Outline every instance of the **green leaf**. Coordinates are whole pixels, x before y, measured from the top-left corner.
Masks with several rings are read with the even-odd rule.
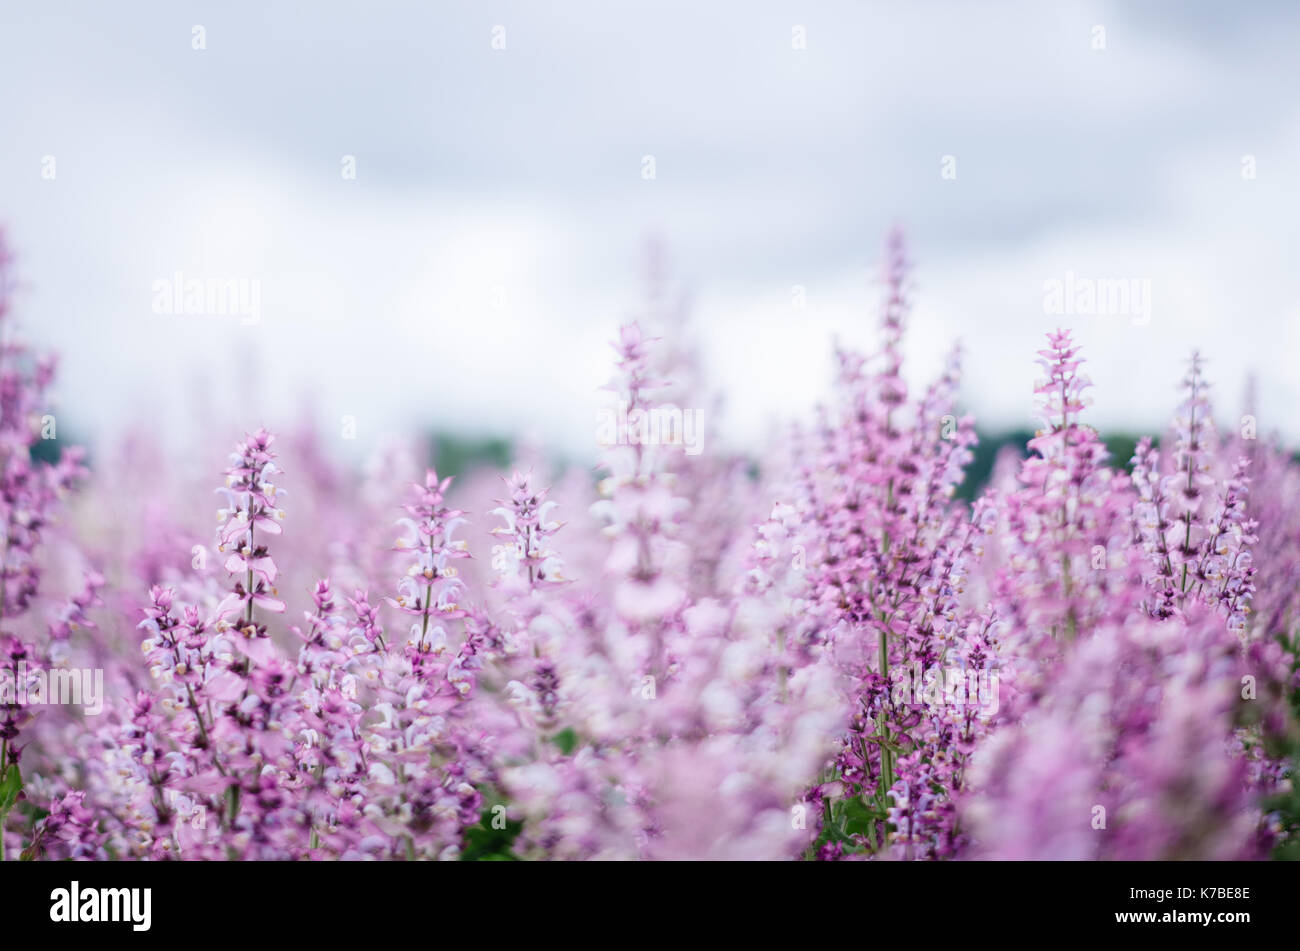
[[[575,730],[570,727],[561,731],[551,738],[551,742],[555,744],[565,756],[570,755],[577,746],[578,738]]]
[[[820,835],[809,849],[809,856],[814,856],[821,847],[829,843],[839,843],[847,854],[875,850],[882,824],[888,815],[873,803],[864,802],[861,798],[855,797],[833,801],[827,804]],[[865,846],[849,837],[853,835],[865,836],[870,845]]]
[[[840,803],[840,827],[843,831],[845,838],[855,834],[867,835],[872,823],[886,818],[886,814],[877,808],[871,808],[858,797],[844,800]]]
[[[12,809],[22,791],[23,785],[19,768],[17,764],[13,764],[5,770],[3,775],[0,779],[0,816],[6,815]]]
[[[493,810],[490,806],[481,813],[480,824],[466,829],[460,860],[465,861],[518,861],[519,859],[511,850],[515,840],[524,827],[521,822],[507,819],[503,824],[504,828],[493,828]]]

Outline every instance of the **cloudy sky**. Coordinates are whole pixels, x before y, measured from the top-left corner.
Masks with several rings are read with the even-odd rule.
[[[802,415],[826,392],[830,339],[873,343],[876,263],[889,225],[905,225],[918,271],[909,358],[918,381],[933,372],[954,339],[966,346],[965,402],[989,429],[1029,425],[1035,349],[1056,324],[1077,328],[1096,380],[1094,419],[1106,427],[1159,427],[1172,413],[1184,360],[1194,346],[1208,354],[1224,423],[1236,419],[1247,374],[1258,375],[1260,426],[1300,440],[1294,360],[1300,355],[1300,304],[1293,253],[1300,214],[1300,10],[1294,4],[985,2],[483,2],[8,4],[0,15],[0,214],[26,282],[19,312],[33,337],[62,351],[62,426],[92,441],[141,422],[183,442],[202,418],[239,428],[283,425],[305,408],[327,427],[355,415],[359,446],[418,425],[538,436],[574,454],[591,452],[596,388],[609,375],[608,341],[639,304],[642,247],[655,234],[667,245],[672,273],[690,295],[709,382],[728,394],[726,440],[755,441],[772,419]],[[158,281],[234,280],[257,292],[257,316],[158,313],[157,285]],[[1047,289],[1119,281],[1134,292],[1122,313],[1047,314]]]

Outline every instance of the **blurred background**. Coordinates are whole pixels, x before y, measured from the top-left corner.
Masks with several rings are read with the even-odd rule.
[[[1221,425],[1237,428],[1248,376],[1255,374],[1258,429],[1300,441],[1294,359],[1300,351],[1300,307],[1293,254],[1300,213],[1295,174],[1300,165],[1300,7],[1292,3],[856,2],[449,2],[421,3],[9,3],[0,14],[0,214],[24,281],[17,310],[30,336],[61,353],[59,432],[95,446],[142,426],[176,449],[311,417],[345,455],[370,451],[390,433],[429,432],[488,448],[526,437],[582,462],[594,457],[597,389],[610,375],[610,339],[644,303],[646,269],[657,270],[689,309],[703,384],[727,396],[716,439],[755,448],[776,422],[803,417],[828,392],[832,340],[874,346],[880,248],[891,225],[906,227],[916,268],[907,375],[928,380],[958,338],[966,348],[963,399],[987,435],[1031,429],[1035,352],[1056,325],[1075,328],[1096,383],[1092,420],[1111,433],[1160,432],[1173,413],[1187,355],[1197,346],[1207,355]],[[191,282],[236,290],[229,306],[184,303]]]

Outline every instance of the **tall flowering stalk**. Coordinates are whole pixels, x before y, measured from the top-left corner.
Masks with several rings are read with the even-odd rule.
[[[271,448],[275,437],[262,428],[236,445],[221,493],[228,504],[219,511],[218,551],[229,554],[223,568],[235,578],[232,594],[218,610],[219,626],[233,652],[227,659],[228,669],[240,682],[240,698],[225,709],[216,726],[218,736],[231,742],[224,765],[233,780],[228,788],[227,824],[264,857],[275,855],[274,832],[266,827],[281,820],[276,814],[284,805],[275,790],[276,759],[285,752],[281,718],[287,706],[293,673],[274,650],[267,625],[258,618],[257,609],[280,614],[286,609],[274,586],[278,572],[265,537],[281,535],[284,512],[278,505],[276,477],[281,472]]]
[[[38,712],[23,700],[27,680],[43,667],[54,666],[64,658],[58,646],[60,628],[54,628],[55,641],[41,640],[22,630],[24,618],[40,593],[42,573],[41,546],[43,532],[54,518],[61,498],[84,473],[80,448],[63,448],[55,465],[36,460],[35,453],[42,440],[51,436],[55,418],[47,413],[47,390],[54,377],[54,361],[34,356],[16,332],[12,315],[13,295],[12,256],[0,232],[0,653],[8,688],[0,699],[0,861],[5,857],[6,821],[23,791],[20,762],[25,745],[21,736]]]
[[[284,514],[277,501],[277,486],[272,480],[280,470],[270,449],[274,439],[264,428],[248,437],[236,447],[227,470],[225,487],[217,490],[225,496],[227,505],[218,512],[218,519],[222,524],[218,534],[218,551],[229,554],[223,567],[236,577],[233,594],[244,616],[237,632],[250,642],[267,637],[266,625],[255,622],[254,615],[256,606],[277,614],[285,610],[284,602],[275,597],[276,566],[264,537],[279,535]]]
[[[654,395],[666,385],[653,371],[650,356],[653,343],[636,323],[623,326],[614,346],[618,356],[615,376],[607,386],[627,409],[628,432],[603,434],[608,443],[601,464],[607,475],[599,486],[602,499],[595,510],[605,521],[612,543],[607,564],[616,614],[632,636],[629,641],[643,653],[642,674],[660,681],[671,676],[673,667],[672,644],[686,597],[687,548],[677,537],[684,501],[675,491],[675,480],[668,469],[673,447],[641,438],[649,427],[632,425],[634,420],[645,421],[659,408]]]
[[[1170,617],[1194,601],[1218,606],[1236,632],[1245,633],[1254,587],[1254,565],[1251,552],[1259,522],[1249,515],[1250,458],[1244,454],[1230,461],[1231,443],[1221,443],[1213,425],[1213,412],[1199,354],[1193,354],[1184,384],[1185,396],[1173,425],[1176,436],[1171,471],[1161,473],[1159,454],[1146,439],[1139,443],[1134,459],[1134,476],[1141,497],[1133,512],[1149,563],[1145,576],[1154,596],[1148,609],[1157,617]]]
[[[396,550],[410,554],[412,558],[406,576],[398,583],[398,596],[393,603],[402,611],[419,619],[412,628],[412,646],[418,654],[427,653],[430,646],[431,622],[433,618],[433,632],[437,631],[437,618],[464,617],[455,599],[462,586],[453,561],[468,555],[464,545],[453,541],[452,534],[463,521],[461,512],[448,507],[443,499],[451,479],[439,480],[435,471],[429,470],[423,484],[415,486],[416,500],[407,506],[408,518],[401,521],[409,533],[397,542]]]
[[[899,233],[889,241],[881,322],[882,349],[875,371],[864,356],[838,351],[839,411],[821,414],[817,452],[803,465],[803,508],[814,531],[810,560],[813,593],[838,619],[831,640],[855,709],[830,778],[840,792],[828,803],[835,840],[828,842],[827,855],[840,855],[845,850],[884,850],[890,837],[890,804],[908,800],[908,787],[932,785],[914,772],[929,773],[947,733],[923,727],[918,704],[892,687],[900,677],[960,659],[964,610],[955,597],[986,521],[951,502],[975,440],[972,419],[954,411],[959,365],[955,352],[941,377],[920,398],[910,402],[902,371],[902,343],[906,316],[908,263]],[[909,776],[899,776],[904,760]]]
[[[368,797],[361,811],[382,838],[373,835],[360,842],[364,854],[405,858],[456,858],[464,830],[477,821],[483,798],[477,786],[488,781],[488,770],[474,725],[466,721],[463,707],[473,693],[480,664],[478,639],[471,635],[456,642],[448,625],[473,614],[461,601],[464,586],[454,562],[468,556],[467,547],[452,535],[464,521],[462,512],[447,505],[445,495],[450,482],[429,469],[422,483],[413,486],[413,501],[406,506],[407,517],[400,521],[406,532],[395,547],[410,560],[391,604],[412,619],[406,642],[382,645],[377,635],[372,643],[378,667],[373,681],[380,720],[364,727],[369,767]]]
[[[1013,718],[1022,706],[1036,703],[1045,688],[1044,680],[1079,637],[1087,635],[1096,625],[1125,617],[1131,609],[1130,563],[1134,560],[1130,514],[1133,502],[1128,476],[1108,466],[1108,453],[1096,430],[1081,419],[1091,382],[1084,371],[1080,351],[1067,330],[1048,334],[1048,347],[1038,353],[1043,375],[1034,388],[1044,425],[1027,445],[1031,453],[1021,466],[1014,486],[1003,494],[1000,546],[1004,557],[995,584],[995,601],[1009,631],[1002,658],[1011,690],[1003,705],[1004,716]]]
[[[531,474],[516,473],[508,483],[509,496],[495,512],[505,523],[491,532],[505,541],[494,548],[494,566],[499,570],[498,587],[507,598],[507,609],[516,616],[516,626],[511,638],[513,650],[523,657],[518,667],[518,679],[511,680],[507,687],[528,721],[542,734],[557,728],[560,715],[559,676],[556,663],[556,638],[563,635],[564,621],[547,611],[546,591],[566,584],[562,563],[550,540],[562,525],[549,519],[549,513],[557,504],[547,499],[548,489],[535,489]]]

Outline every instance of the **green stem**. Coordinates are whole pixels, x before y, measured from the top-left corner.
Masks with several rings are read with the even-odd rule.
[[[1183,594],[1187,592],[1187,577],[1188,573],[1187,556],[1190,544],[1192,513],[1189,509],[1184,516],[1186,528],[1183,549],[1184,557],[1180,587]],[[1189,427],[1189,450],[1197,447],[1197,442],[1194,397],[1195,399],[1195,390],[1193,390],[1193,403],[1190,410]],[[1190,451],[1187,457],[1187,488],[1189,496],[1193,487],[1194,459]]]
[[[884,743],[881,748],[882,778],[881,791],[881,806],[885,804],[884,796],[893,784],[893,752],[888,746],[890,735],[886,718],[886,713],[883,709],[878,716],[878,729]],[[889,659],[887,635],[887,631],[883,626],[880,631],[879,642],[879,661],[882,675],[888,684],[889,675]]]
[[[883,811],[887,805],[887,793],[894,783],[893,764],[893,753],[889,747],[890,734],[887,722],[887,692],[886,702],[878,716],[877,729],[882,741],[881,748],[881,781],[878,788],[878,796],[880,807]],[[882,608],[877,610],[877,618],[880,623],[878,643],[878,655],[881,674],[887,686],[889,679],[889,655],[888,626],[893,614],[886,617]],[[887,526],[882,533],[882,555],[888,557],[892,540]],[[886,512],[891,513],[894,505],[893,478],[887,484]],[[882,828],[882,845],[885,832]]]
[[[7,747],[8,739],[0,740],[0,786],[2,786],[8,769],[7,764]],[[5,862],[4,827],[6,823],[8,815],[8,810],[0,811],[0,862]]]

